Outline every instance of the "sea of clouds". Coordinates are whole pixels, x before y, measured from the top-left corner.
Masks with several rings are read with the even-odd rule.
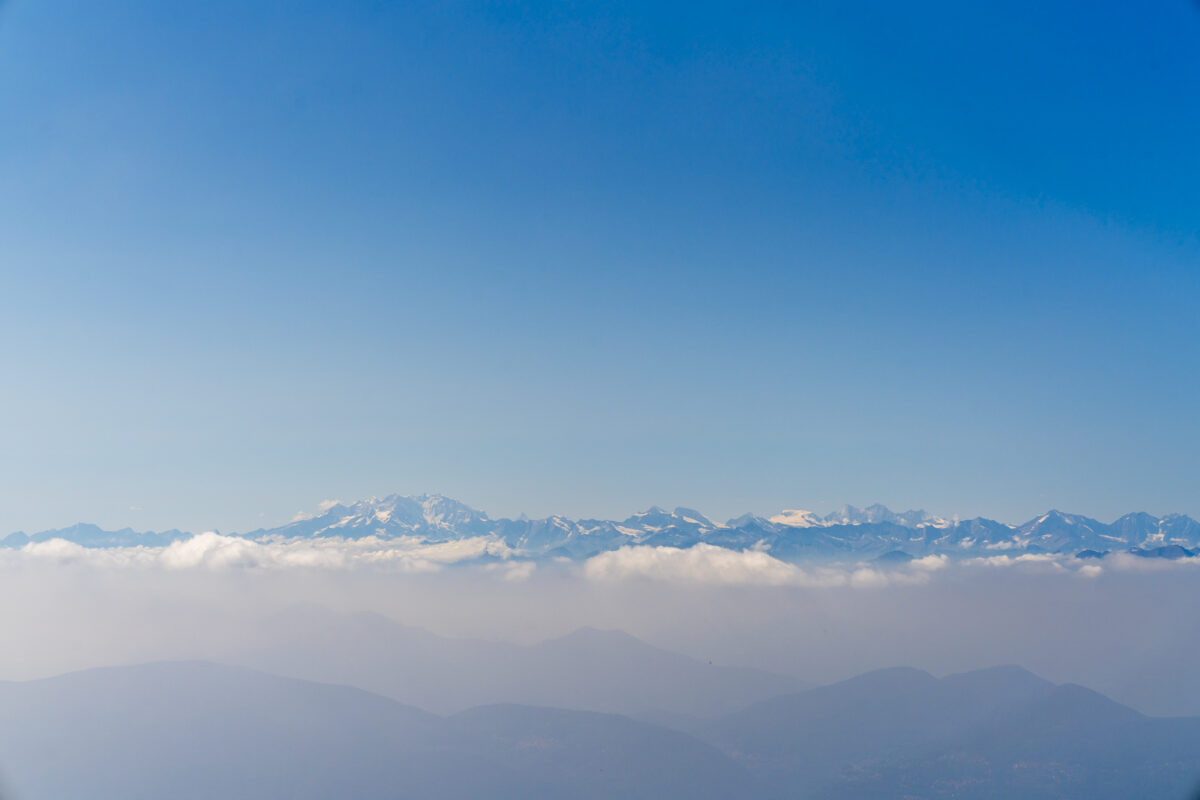
[[[531,643],[585,626],[624,630],[651,643],[717,663],[758,667],[821,684],[877,668],[906,665],[943,673],[1008,663],[1018,663],[1052,680],[1079,682],[1154,714],[1200,713],[1200,616],[1193,612],[1200,581],[1200,558],[1169,561],[1114,554],[1100,561],[1048,555],[1006,555],[956,560],[937,555],[890,567],[875,563],[791,564],[760,550],[734,551],[706,544],[683,548],[630,546],[580,561],[529,561],[488,537],[436,544],[400,539],[257,541],[207,532],[164,547],[86,548],[57,539],[0,552],[0,679],[26,679],[94,666],[174,658],[210,658],[252,644],[279,611],[303,604],[340,612],[369,611],[443,635]]]
[[[494,537],[479,537],[433,543],[414,537],[306,538],[262,541],[208,531],[164,546],[89,548],[60,538],[0,551],[0,569],[32,565],[68,565],[113,569],[218,570],[380,570],[401,573],[436,573],[452,569],[494,574],[509,580],[528,580],[541,568],[589,581],[610,582],[630,579],[735,586],[859,587],[864,588],[927,582],[936,572],[1010,568],[1047,571],[1093,579],[1108,571],[1142,572],[1187,571],[1200,567],[1200,557],[1164,561],[1115,552],[1104,559],[1080,559],[1064,554],[1022,554],[952,559],[945,555],[932,555],[893,565],[849,560],[841,563],[790,563],[760,549],[734,550],[701,542],[686,548],[659,546],[628,546],[604,552],[578,563],[562,559],[539,563],[525,558]]]

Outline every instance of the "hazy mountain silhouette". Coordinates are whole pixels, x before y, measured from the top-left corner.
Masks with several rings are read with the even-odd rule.
[[[450,713],[479,705],[513,703],[639,715],[713,716],[728,713],[767,698],[807,688],[799,679],[753,669],[715,665],[654,647],[626,633],[583,628],[565,636],[528,646],[480,640],[446,638],[369,613],[344,615],[313,608],[295,609],[275,616],[255,645],[220,658],[282,675],[354,686],[438,713]]]
[[[703,724],[694,736],[616,715],[516,705],[489,705],[442,717],[360,690],[198,662],[174,662],[92,670],[38,681],[0,684],[0,766],[13,797],[26,800],[174,798],[468,798],[806,798],[813,800],[864,798],[960,798],[966,800],[1083,800],[1145,797],[1189,800],[1200,783],[1200,718],[1149,718],[1080,686],[1051,684],[1017,667],[1002,667],[941,678],[913,669],[882,670],[833,685],[775,698]]]
[[[302,681],[201,662],[174,662],[92,670],[38,681],[0,684],[0,766],[13,797],[23,800],[98,800],[248,798],[256,800],[318,798],[475,798],[744,797],[753,789],[745,770],[711,746],[682,734],[614,715],[496,705],[445,719],[357,689]]]
[[[840,683],[757,704],[706,726],[705,737],[736,757],[781,796],[823,798],[1003,798],[1189,798],[1200,782],[1200,718],[1149,718],[1080,686],[1051,684],[1017,667],[1003,667],[937,678],[916,669],[893,669],[869,673]]]

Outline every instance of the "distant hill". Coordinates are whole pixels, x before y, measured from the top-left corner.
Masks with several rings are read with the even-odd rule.
[[[890,669],[871,673],[836,684],[760,703],[707,725],[702,735],[738,759],[779,796],[797,796],[823,800],[862,798],[956,798],[960,800],[1059,800],[1148,797],[1193,800],[1200,789],[1200,718],[1149,718],[1080,686],[1051,684],[1018,667],[1004,667],[938,678],[914,669]]]
[[[39,681],[0,684],[0,770],[7,793],[18,800],[265,800],[511,798],[733,798],[749,796],[755,790],[745,770],[709,745],[685,735],[613,715],[508,706],[482,708],[446,719],[361,691],[198,662],[178,662],[93,670]]]
[[[710,798],[833,800],[904,798],[975,800],[1193,800],[1200,785],[1200,718],[1148,718],[1080,686],[1052,684],[1013,666],[937,678],[915,669],[891,669],[759,703],[711,722],[698,723],[694,736],[612,714],[506,704],[477,707],[443,718],[368,692],[202,662],[172,662],[92,670],[24,683],[0,683],[0,776],[5,796],[23,800],[208,800],[314,800],[333,797],[381,798],[643,798],[659,800]]]
[[[285,525],[236,535],[261,543],[336,539],[351,540],[374,539],[436,544],[468,540],[479,543],[472,560],[525,559],[582,559],[626,546],[689,547],[699,542],[737,550],[764,549],[783,561],[881,559],[883,564],[901,565],[910,558],[938,554],[960,557],[1055,553],[1069,555],[1083,552],[1101,557],[1111,552],[1130,552],[1144,557],[1165,558],[1193,557],[1200,549],[1200,523],[1179,513],[1158,518],[1142,512],[1128,514],[1108,524],[1084,516],[1051,511],[1018,526],[981,518],[963,520],[942,518],[923,511],[893,512],[880,504],[861,509],[849,506],[824,516],[801,510],[787,510],[767,518],[747,514],[720,524],[692,509],[651,508],[622,520],[573,520],[559,515],[541,519],[497,519],[442,495],[390,496],[349,503],[324,503],[317,513],[301,517]],[[83,523],[71,527],[28,534],[20,532],[7,535],[0,544],[12,548],[61,539],[86,547],[165,547],[193,536],[180,531],[138,533],[128,529],[108,531]]]
[[[715,665],[654,647],[626,633],[583,628],[566,636],[527,646],[493,641],[446,638],[369,613],[343,615],[312,608],[297,608],[278,615],[265,625],[254,646],[222,655],[222,660],[293,677],[351,685],[440,713],[450,713],[483,704],[516,703],[648,716],[662,713],[704,717],[727,713],[766,698],[807,688],[797,679],[753,669]]]

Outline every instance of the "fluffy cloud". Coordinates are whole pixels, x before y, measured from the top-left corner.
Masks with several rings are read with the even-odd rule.
[[[774,558],[761,550],[737,551],[701,543],[685,549],[659,546],[630,546],[599,554],[586,561],[583,568],[584,576],[594,580],[606,580],[640,577],[704,583],[786,585],[800,582],[804,574],[799,568]]]
[[[1062,568],[1061,562],[1062,556],[1044,553],[1029,553],[1016,556],[1000,555],[967,559],[962,563],[973,566],[982,566],[1005,567],[1026,564],[1043,564],[1058,568]]]
[[[944,554],[937,554],[915,559],[908,565],[914,569],[931,571],[943,569],[949,565],[950,561],[948,557]]]
[[[635,578],[717,585],[736,585],[830,587],[845,586],[870,588],[926,582],[929,572],[945,567],[949,560],[942,556],[933,556],[917,560],[905,567],[885,570],[865,565],[840,565],[804,568],[779,560],[760,550],[739,551],[702,543],[687,548],[629,546],[594,556],[584,563],[582,571],[586,579],[608,581]]]
[[[1104,565],[1115,570],[1134,572],[1152,572],[1172,570],[1189,569],[1200,567],[1200,556],[1172,559],[1150,558],[1141,557],[1128,553],[1117,552],[1107,556],[1104,560]]]
[[[435,573],[453,565],[473,564],[485,573],[507,581],[527,581],[542,570],[494,537],[483,536],[432,544],[415,537],[345,539],[336,537],[255,540],[206,532],[160,547],[89,548],[61,539],[28,544],[18,550],[0,550],[0,565],[30,560],[43,563],[84,565],[100,568],[153,568],[170,570],[289,569],[345,570],[371,568],[404,573]],[[1200,558],[1169,560],[1140,558],[1121,553],[1110,555],[1102,564],[1054,554],[1002,554],[957,560],[942,554],[924,556],[905,564],[885,567],[871,562],[798,566],[774,557],[764,549],[733,550],[701,542],[688,548],[632,545],[591,557],[580,566],[568,561],[544,563],[545,570],[572,573],[593,581],[636,579],[716,585],[877,588],[927,583],[935,573],[975,569],[1020,568],[1095,577],[1109,571],[1158,571],[1200,567]]]
[[[490,557],[507,560],[513,552],[503,543],[487,537],[478,537],[442,543],[425,543],[413,538],[383,540],[375,537],[352,540],[334,538],[259,541],[207,532],[161,547],[89,548],[61,539],[29,544],[17,551],[6,551],[0,557],[9,561],[26,558],[38,561],[104,567],[154,567],[168,569],[213,569],[252,568],[271,569],[304,568],[344,569],[372,565],[404,572],[435,572],[448,565]]]

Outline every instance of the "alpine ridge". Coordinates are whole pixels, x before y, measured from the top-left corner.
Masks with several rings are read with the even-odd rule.
[[[495,518],[443,495],[392,495],[346,503],[328,500],[313,514],[302,514],[282,526],[233,535],[259,543],[329,539],[358,540],[371,538],[429,544],[476,540],[491,544],[482,558],[504,557],[581,560],[626,546],[687,548],[700,543],[735,550],[758,549],[784,561],[869,561],[892,563],[928,556],[964,558],[1050,554],[1098,559],[1114,553],[1166,559],[1193,558],[1200,552],[1200,523],[1181,513],[1158,517],[1142,512],[1127,514],[1108,524],[1084,516],[1052,510],[1021,525],[1011,525],[983,518],[947,519],[920,510],[897,513],[877,504],[861,510],[850,505],[826,516],[790,508],[768,518],[747,514],[719,524],[694,509],[653,507],[622,520],[572,519],[556,515],[540,519]],[[139,533],[127,528],[111,532],[83,523],[62,529],[7,535],[0,543],[11,550],[60,539],[88,548],[161,547],[193,537],[179,530]]]

